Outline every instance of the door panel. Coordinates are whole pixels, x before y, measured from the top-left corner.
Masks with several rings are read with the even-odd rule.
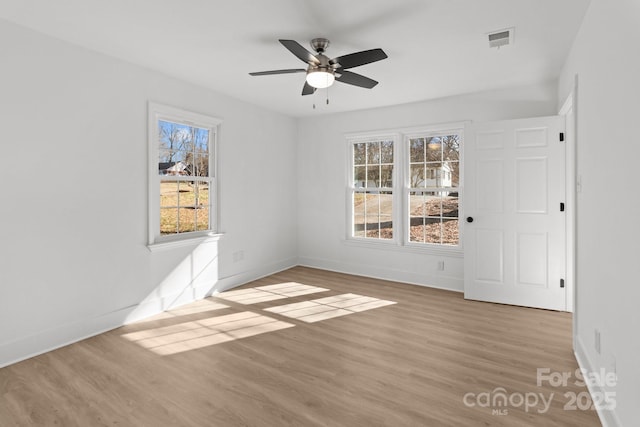
[[[565,146],[559,139],[559,133],[564,131],[564,118],[548,117],[473,124],[468,130],[465,140],[465,183],[465,214],[474,221],[465,223],[465,298],[533,307],[561,310],[566,310],[566,290],[560,287],[560,279],[564,278],[565,254],[564,212],[560,212],[560,203],[564,201],[564,184]]]
[[[547,185],[547,181],[541,177],[547,177],[547,157],[541,158],[520,158],[516,159],[516,213],[547,213],[547,202],[548,198]]]

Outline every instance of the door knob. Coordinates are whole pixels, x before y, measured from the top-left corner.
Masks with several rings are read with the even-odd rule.
[[[468,223],[472,223],[474,221],[473,217],[467,217],[466,220]]]

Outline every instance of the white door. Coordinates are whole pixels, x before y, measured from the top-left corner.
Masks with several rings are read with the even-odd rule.
[[[464,244],[465,298],[477,300],[566,311],[566,294],[564,285],[565,263],[565,215],[560,204],[565,202],[565,144],[559,134],[564,133],[564,117],[547,117],[473,124],[469,127],[465,137]]]

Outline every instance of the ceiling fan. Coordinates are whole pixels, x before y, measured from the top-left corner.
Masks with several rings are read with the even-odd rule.
[[[311,41],[311,47],[318,53],[314,55],[294,40],[288,40],[280,39],[279,42],[297,57],[309,66],[305,69],[288,69],[248,73],[252,76],[298,73],[306,72],[306,80],[302,92],[302,96],[312,94],[319,88],[325,88],[331,86],[335,81],[370,89],[377,85],[377,81],[353,72],[347,71],[348,69],[385,59],[388,55],[381,49],[373,49],[345,55],[330,59],[324,54],[330,43],[327,38],[316,38]]]

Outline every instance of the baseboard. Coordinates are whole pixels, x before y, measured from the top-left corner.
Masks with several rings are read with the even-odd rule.
[[[146,301],[89,319],[85,319],[55,327],[9,342],[0,344],[0,368],[19,362],[117,328],[122,326],[206,297],[260,278],[270,275],[297,265],[297,258],[292,258],[235,275],[219,279],[215,285],[207,284],[201,284],[197,286],[190,286],[185,290]]]
[[[574,353],[579,366],[583,370],[589,372],[597,372],[594,367],[585,349],[584,344],[579,335],[574,338]],[[616,414],[615,410],[611,410],[597,409],[597,412],[603,427],[620,427],[621,424]],[[598,395],[602,396],[605,391],[604,388],[598,385],[591,384],[587,381],[587,387],[589,392],[592,397],[592,401],[595,401],[594,396]]]
[[[216,294],[264,277],[292,268],[298,265],[298,257],[293,257],[279,262],[237,274],[219,278],[216,286],[208,292],[208,296]]]
[[[0,345],[0,368],[28,359],[111,330],[123,325],[123,321],[133,309],[128,307],[104,315],[89,319],[85,319],[48,329],[26,337]]]
[[[336,261],[323,259],[302,257],[298,259],[298,264],[302,266],[349,274],[378,279],[404,283],[458,292],[464,292],[464,281],[460,278],[445,276],[434,276],[419,274],[391,268],[338,262]]]

